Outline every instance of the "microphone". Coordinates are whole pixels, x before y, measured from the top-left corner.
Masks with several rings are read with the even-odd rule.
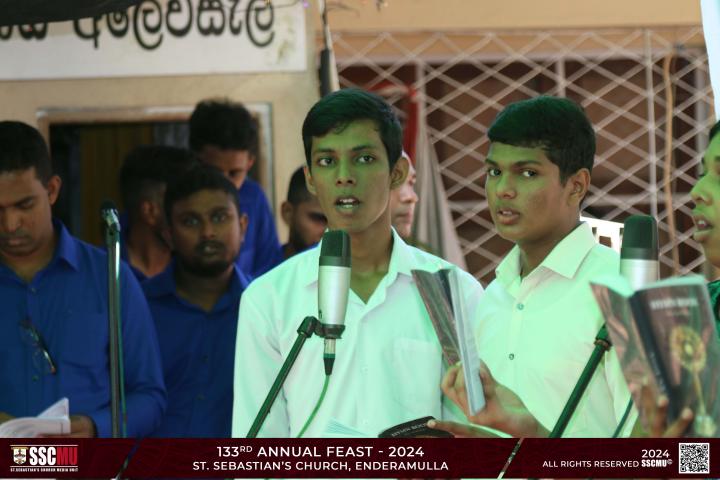
[[[348,234],[342,230],[329,230],[323,235],[319,260],[318,277],[318,300],[319,320],[325,334],[325,341],[323,358],[326,376],[331,374],[335,358],[335,340],[341,338],[344,327],[350,285],[351,265],[350,240]]]
[[[105,199],[102,204],[100,210],[101,217],[106,228],[111,232],[115,233],[120,232],[120,224],[117,211],[114,203],[110,200]]]
[[[631,215],[624,223],[623,239],[621,249],[620,274],[628,280],[633,289],[637,290],[659,279],[658,240],[658,233],[656,220],[652,216],[644,215]]]

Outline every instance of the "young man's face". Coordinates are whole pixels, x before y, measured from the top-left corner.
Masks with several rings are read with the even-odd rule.
[[[218,168],[235,185],[238,190],[240,189],[254,163],[255,159],[253,155],[247,150],[222,149],[216,146],[206,144],[198,154],[199,158],[204,162]]]
[[[45,186],[36,175],[36,171],[33,167],[26,170],[22,170],[0,173],[0,256],[4,257],[19,258],[31,255],[49,243],[53,235],[52,216],[51,207],[57,199],[61,184],[60,177],[52,176]]]
[[[415,208],[418,201],[418,197],[414,189],[416,178],[416,172],[412,164],[409,162],[409,171],[406,179],[400,187],[391,192],[390,204],[392,224],[402,238],[410,238],[414,217]]]
[[[183,268],[197,276],[212,277],[225,273],[235,260],[241,247],[247,222],[247,216],[239,217],[234,200],[229,194],[221,190],[201,190],[190,196],[175,203],[172,208],[170,225],[170,232],[174,250],[178,261]]]
[[[308,190],[317,196],[319,203],[328,220],[328,224],[331,229],[342,229],[350,233],[362,233],[375,226],[390,226],[389,201],[390,189],[399,187],[407,174],[407,161],[400,158],[391,172],[386,151],[375,123],[370,120],[358,120],[350,123],[340,130],[332,130],[326,135],[313,138],[311,153],[311,169],[305,168]]]
[[[486,183],[486,192],[492,218],[499,235],[518,244],[519,246],[559,241],[578,220],[579,203],[585,191],[578,192],[577,184],[569,179],[561,185],[559,168],[549,160],[541,148],[532,148],[518,147],[496,142],[491,144],[486,163],[487,172]]]
[[[696,228],[693,238],[702,245],[706,259],[716,266],[720,266],[720,135],[716,135],[710,143],[703,158],[703,173],[691,191],[691,197],[695,204],[693,211],[693,217]]]
[[[319,242],[321,239],[327,226],[327,219],[316,197],[311,197],[305,201],[299,202],[296,206],[286,201],[282,206],[282,215],[284,220],[289,227],[290,242],[297,250],[303,250]]]

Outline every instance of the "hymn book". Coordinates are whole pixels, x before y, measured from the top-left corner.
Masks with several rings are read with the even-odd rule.
[[[473,330],[464,310],[464,299],[459,287],[458,272],[453,269],[442,269],[435,272],[429,272],[421,270],[412,270],[413,277],[431,320],[448,366],[451,366],[462,360],[463,371],[468,397],[468,405],[473,416],[485,407],[484,394],[479,374],[480,362]]]
[[[697,276],[671,278],[651,284],[634,292],[625,278],[619,276],[607,276],[590,283],[605,320],[611,340],[636,404],[638,406],[641,387],[646,384],[669,399],[668,418],[670,423],[676,420],[685,407],[692,408],[695,417],[686,435],[693,437],[717,437],[720,418],[720,402],[718,398],[720,377],[717,373],[720,366],[720,349],[713,312],[704,278]]]
[[[63,397],[36,417],[27,417],[15,418],[0,424],[0,438],[34,438],[43,435],[57,435],[70,434],[69,405],[69,400]]]

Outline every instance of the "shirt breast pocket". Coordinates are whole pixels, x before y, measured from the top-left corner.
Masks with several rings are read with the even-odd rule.
[[[429,415],[440,417],[442,392],[440,386],[442,371],[442,359],[440,346],[435,343],[416,339],[400,338],[393,342],[394,353],[392,359],[395,382],[392,387],[393,399],[402,406],[407,413],[408,418],[414,418]]]

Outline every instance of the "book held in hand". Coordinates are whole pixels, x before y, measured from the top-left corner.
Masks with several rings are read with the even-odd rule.
[[[0,424],[0,438],[34,438],[43,435],[57,435],[70,434],[69,405],[69,400],[63,397],[36,417],[25,417],[15,418]]]
[[[448,365],[452,366],[460,360],[462,361],[469,406],[471,415],[477,414],[485,405],[485,398],[479,374],[480,364],[474,335],[469,321],[464,310],[464,303],[457,278],[458,272],[453,269],[442,269],[435,272],[430,272],[419,270],[412,270],[412,274],[431,320],[442,349],[444,357]]]
[[[702,277],[694,276],[669,278],[634,291],[622,276],[599,277],[590,286],[604,316],[610,337],[637,406],[641,387],[646,385],[669,398],[668,421],[674,422],[686,406],[696,414],[686,435],[693,437],[712,437],[717,435],[720,422],[720,404],[719,391],[720,343],[705,281]]]

